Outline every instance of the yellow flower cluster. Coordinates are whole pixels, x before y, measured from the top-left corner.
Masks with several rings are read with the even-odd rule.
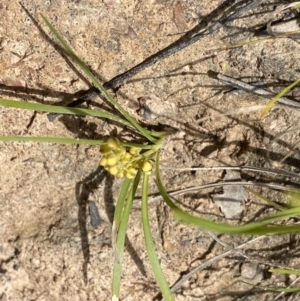
[[[128,151],[117,138],[108,138],[107,143],[101,146],[100,150],[102,157],[100,161],[100,165],[104,167],[109,173],[119,178],[126,177],[132,179],[136,174],[138,169],[141,169],[144,173],[150,174],[152,169],[152,165],[150,161],[143,158],[140,158],[139,149],[135,147],[131,147]]]

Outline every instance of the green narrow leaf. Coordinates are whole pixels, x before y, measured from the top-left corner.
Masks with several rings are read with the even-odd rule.
[[[300,275],[300,270],[287,269],[279,268],[273,268],[269,269],[269,272],[279,274],[283,274],[296,275]]]
[[[132,207],[133,200],[141,177],[141,172],[139,171],[133,181],[133,184],[129,192],[125,203],[121,200],[120,202],[121,206],[123,202],[123,210],[119,208],[115,218],[118,218],[120,221],[119,226],[117,230],[117,235],[115,252],[115,256],[113,274],[112,289],[112,293],[113,299],[117,300],[119,299],[121,282],[122,266],[125,239],[126,235],[126,231],[129,219],[130,212]],[[126,187],[129,183],[125,183],[122,191],[123,197],[126,195]],[[122,213],[119,218],[120,212],[119,214],[120,209]]]
[[[282,225],[278,226],[269,225],[272,223],[288,217],[295,216],[300,213],[300,207],[291,209],[284,210],[263,219],[259,221],[243,225],[231,225],[223,223],[218,223],[199,217],[190,214],[183,211],[178,207],[175,204],[171,199],[167,193],[162,183],[160,175],[159,166],[159,152],[156,155],[156,174],[157,184],[160,192],[164,200],[167,204],[172,210],[176,218],[183,221],[187,223],[207,230],[214,231],[221,233],[236,234],[244,234],[251,235],[255,234],[259,235],[266,234],[279,234],[299,232],[300,230],[300,225],[296,225],[286,226]]]
[[[94,145],[101,145],[105,143],[105,141],[99,140],[84,139],[76,138],[53,137],[46,137],[26,136],[10,135],[4,136],[0,135],[0,141],[5,142],[37,142],[48,143],[69,144],[73,144]]]
[[[300,288],[299,287],[291,288],[275,288],[269,287],[271,288],[263,288],[263,289],[267,290],[266,289],[274,291],[279,292],[291,293],[300,292]],[[259,287],[261,288],[263,287]]]
[[[115,209],[113,222],[115,223],[116,231],[118,231],[121,220],[122,213],[124,208],[124,204],[127,197],[130,186],[133,181],[133,180],[128,178],[124,178],[122,186],[120,191]]]
[[[98,117],[111,120],[124,125],[132,127],[132,125],[127,121],[116,115],[103,111],[86,109],[60,106],[32,103],[21,101],[5,99],[0,99],[0,105],[22,109],[31,110],[42,112],[49,112],[53,113],[73,115],[86,116],[91,116]]]
[[[264,117],[274,105],[278,100],[280,98],[290,91],[293,88],[300,82],[300,79],[298,79],[278,93],[275,97],[268,102],[266,106],[263,110],[261,114],[262,117]]]
[[[244,46],[249,45],[260,43],[270,40],[272,40],[280,38],[287,37],[294,34],[300,33],[300,30],[296,30],[287,32],[279,34],[278,34],[275,36],[268,36],[264,38],[256,39],[251,40],[242,42],[241,43],[228,45],[227,46],[215,49],[214,50],[216,51],[232,49],[237,48]]]
[[[270,200],[264,196],[251,189],[247,187],[245,187],[243,188],[253,194],[267,203],[271,205],[279,210],[283,210],[287,209],[285,207],[278,204]]]
[[[7,135],[0,135],[0,141],[5,142],[37,142],[48,143],[69,144],[73,144],[94,145],[101,145],[106,143],[106,141],[102,140],[83,139],[79,138],[52,137],[32,136]],[[128,147],[136,147],[142,149],[146,149],[144,150],[150,149],[154,146],[152,145],[144,145],[135,143],[127,142],[121,142],[122,145]]]
[[[144,175],[142,193],[142,221],[146,248],[148,256],[156,281],[160,288],[161,292],[163,296],[166,301],[173,301],[174,299],[171,292],[165,277],[161,269],[156,253],[150,229],[150,226],[148,214],[148,190],[149,176],[145,174]]]
[[[85,73],[90,79],[93,83],[102,93],[109,102],[131,123],[133,127],[134,127],[145,137],[151,142],[155,143],[156,139],[148,133],[148,131],[138,124],[134,118],[130,116],[130,114],[125,110],[123,108],[104,88],[100,82],[93,74],[89,69],[87,65],[75,54],[71,48],[65,41],[59,33],[48,20],[45,16],[41,14],[41,16],[51,31],[59,41],[74,61]]]
[[[297,192],[286,192],[287,200],[287,205],[292,208],[299,207],[300,205],[300,194]]]

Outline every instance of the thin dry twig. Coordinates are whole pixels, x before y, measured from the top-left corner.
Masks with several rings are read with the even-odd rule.
[[[246,107],[236,108],[232,110],[227,110],[223,112],[220,110],[216,110],[219,112],[217,113],[209,114],[208,116],[200,118],[201,119],[196,119],[196,121],[198,124],[202,123],[207,120],[211,120],[215,118],[226,116],[230,116],[239,115],[252,112],[255,111],[261,111],[264,107],[265,109],[265,105],[253,105],[255,106],[250,106]]]
[[[234,248],[226,252],[216,256],[208,260],[202,264],[192,270],[187,274],[182,277],[176,284],[172,286],[171,291],[172,292],[176,292],[183,284],[183,283],[187,281],[192,277],[198,272],[208,267],[217,261],[231,254],[232,253],[244,248],[246,245],[251,244],[266,237],[265,234],[264,236],[260,236],[250,240],[249,241]],[[164,301],[164,299],[160,300]]]
[[[224,19],[215,23],[203,31],[197,34],[186,40],[181,38],[180,40],[151,56],[139,64],[125,72],[115,77],[109,81],[103,84],[104,89],[116,89],[123,83],[130,78],[138,73],[162,60],[172,55],[193,44],[208,35],[219,29],[228,23],[234,20],[249,11],[253,9],[260,4],[264,0],[253,0],[247,4],[240,8],[229,16],[224,18]],[[77,106],[92,98],[96,97],[100,92],[99,90],[93,87],[83,96],[68,104],[68,106],[73,107]]]
[[[165,169],[181,171],[191,171],[206,170],[204,171],[211,170],[225,170],[246,171],[254,171],[264,173],[276,174],[277,175],[290,177],[295,178],[300,178],[299,174],[282,170],[269,168],[256,167],[248,166],[223,166],[203,167],[197,167],[189,168],[191,167],[185,168],[170,167],[164,166],[162,164],[161,169]]]
[[[260,182],[246,181],[232,181],[228,182],[225,182],[211,183],[203,185],[192,187],[191,187],[170,192],[168,192],[169,196],[173,197],[177,195],[183,194],[189,192],[193,192],[198,191],[202,189],[208,189],[210,188],[223,186],[230,185],[238,185],[253,186],[257,186],[283,191],[287,191],[300,193],[300,189],[292,186],[288,186],[276,184]],[[149,205],[157,202],[163,200],[163,197],[160,195],[156,195],[158,196],[149,197],[148,204]],[[138,209],[140,209],[141,206],[140,201],[141,197],[137,197],[133,206],[133,208]],[[139,204],[136,203],[139,202]]]
[[[275,36],[279,34],[275,31],[275,33],[272,27],[272,23],[276,18],[277,14],[287,9],[292,8],[296,8],[298,4],[299,7],[300,2],[294,2],[292,3],[278,6],[274,12],[272,17],[267,23],[267,32],[268,32],[270,36]],[[292,26],[292,30],[294,28],[299,29],[299,27],[297,21],[293,24],[294,26],[293,28]],[[285,30],[288,31],[292,31],[291,29],[289,30]]]
[[[221,240],[215,235],[212,232],[208,231],[206,232],[217,242],[228,250],[232,251],[232,252],[236,253],[241,256],[245,257],[245,254],[243,252],[239,251],[232,247],[228,245]]]
[[[251,93],[271,99],[277,95],[273,93],[261,88],[247,83],[216,72],[212,71],[208,71],[208,76],[212,78],[218,79],[224,83],[245,91],[249,93]],[[279,103],[296,108],[300,108],[300,103],[298,102],[285,97],[282,97],[278,99],[278,103]]]
[[[272,145],[279,140],[280,140],[280,138],[286,135],[286,134],[298,132],[300,130],[300,126],[296,126],[296,127],[291,128],[279,134],[276,138],[271,141],[270,145]],[[294,145],[290,147],[290,150],[287,155],[283,157],[280,161],[280,163],[284,162],[292,153],[298,146],[299,144],[299,139]],[[267,158],[269,165],[273,165],[272,164],[270,157],[270,148],[271,147],[267,148]]]
[[[231,254],[232,253],[236,253],[241,256],[248,259],[267,265],[281,267],[281,266],[275,263],[256,259],[248,256],[243,253],[243,252],[238,250],[244,249],[245,246],[253,243],[266,237],[268,237],[266,235],[260,236],[250,240],[249,241],[234,248],[232,248],[217,238],[213,233],[209,232],[208,232],[212,237],[215,240],[223,246],[229,250],[208,260],[195,268],[181,278],[176,284],[171,287],[171,292],[176,292],[181,286],[198,272],[208,267],[217,261]],[[280,293],[273,301],[277,301],[281,297],[285,294],[284,293]],[[299,276],[297,279],[293,281],[289,287],[293,285],[300,280]],[[285,268],[287,267],[283,267],[281,268]],[[164,299],[160,300],[164,301]]]

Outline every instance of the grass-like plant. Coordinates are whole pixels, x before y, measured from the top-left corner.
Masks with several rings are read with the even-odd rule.
[[[113,243],[115,257],[113,270],[112,291],[112,300],[118,300],[120,295],[122,264],[126,231],[132,205],[138,186],[142,181],[142,198],[141,215],[145,241],[148,257],[157,283],[165,300],[175,300],[160,266],[155,250],[155,246],[151,234],[148,215],[148,191],[149,177],[155,176],[158,189],[165,202],[170,208],[176,218],[190,225],[206,230],[239,235],[246,234],[250,235],[267,234],[280,234],[296,232],[300,232],[300,225],[274,225],[274,223],[289,217],[300,215],[300,207],[283,210],[264,219],[243,225],[231,225],[224,223],[218,223],[186,212],[176,205],[166,190],[164,186],[160,171],[160,150],[165,143],[168,133],[152,131],[142,126],[108,93],[82,60],[78,58],[71,48],[57,31],[43,15],[42,17],[45,22],[62,46],[73,60],[99,90],[109,103],[117,110],[119,115],[116,115],[103,111],[37,104],[0,98],[0,105],[22,109],[65,114],[74,114],[84,116],[92,116],[107,119],[119,124],[133,129],[144,138],[144,143],[137,143],[133,141],[122,141],[116,137],[111,137],[106,140],[75,139],[56,137],[8,136],[0,136],[0,141],[32,141],[58,143],[88,144],[99,145],[101,154],[100,165],[112,175],[123,180],[116,206],[112,228],[113,232]]]

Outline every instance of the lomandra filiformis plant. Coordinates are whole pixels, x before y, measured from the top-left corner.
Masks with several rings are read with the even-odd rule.
[[[155,176],[158,189],[165,203],[169,206],[175,217],[191,225],[212,231],[234,234],[273,234],[299,232],[300,226],[296,225],[287,226],[271,224],[286,217],[300,215],[300,209],[296,208],[281,211],[262,220],[244,225],[229,225],[225,223],[217,223],[186,212],[180,209],[165,190],[160,174],[159,163],[160,150],[166,142],[167,132],[157,132],[141,126],[102,86],[98,79],[93,75],[84,62],[80,60],[63,38],[44,16],[42,16],[50,31],[54,34],[68,54],[87,76],[106,99],[119,113],[118,115],[103,111],[46,105],[25,102],[5,99],[0,99],[0,105],[22,109],[65,114],[87,115],[106,119],[135,130],[144,138],[144,143],[135,143],[135,141],[122,141],[115,137],[104,140],[75,139],[56,137],[46,137],[18,136],[12,135],[0,136],[0,141],[29,141],[100,145],[100,165],[112,175],[123,180],[116,206],[112,228],[113,236],[112,244],[115,256],[112,281],[112,300],[119,300],[122,269],[122,264],[126,231],[133,200],[140,182],[142,187],[141,215],[146,248],[154,276],[165,300],[174,300],[168,284],[162,272],[151,235],[148,213],[148,184],[150,175]]]

